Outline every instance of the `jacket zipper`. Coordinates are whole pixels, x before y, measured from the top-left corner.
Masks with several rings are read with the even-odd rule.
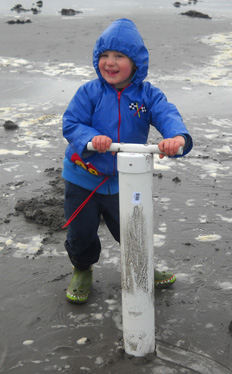
[[[122,91],[118,91],[117,93],[118,97],[118,111],[119,115],[118,130],[118,143],[120,143],[120,133],[121,117],[120,104],[120,100]]]
[[[121,94],[123,90],[121,91],[117,91],[118,103],[118,111],[119,115],[118,128],[118,143],[120,143],[120,131],[121,119],[121,115],[120,104]],[[115,175],[116,162],[114,160],[114,166],[113,175]]]
[[[118,105],[119,120],[118,123],[118,143],[120,143],[120,134],[121,118],[120,101],[122,92],[129,86],[131,85],[129,84],[120,91],[118,91],[113,85],[112,87],[117,91]],[[115,175],[115,170],[116,164],[114,161],[114,166],[113,175]]]

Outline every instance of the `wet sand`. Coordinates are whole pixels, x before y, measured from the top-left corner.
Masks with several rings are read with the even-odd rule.
[[[0,258],[1,293],[0,372],[21,374],[38,373],[139,373],[151,374],[230,373],[232,365],[231,300],[232,287],[231,258],[231,224],[232,220],[231,189],[232,171],[231,140],[231,102],[232,86],[230,53],[232,42],[231,19],[221,15],[210,20],[181,16],[180,12],[192,9],[186,6],[184,10],[175,8],[171,11],[156,10],[152,13],[143,9],[139,12],[98,16],[81,14],[71,18],[26,14],[32,23],[10,25],[6,22],[15,15],[0,18],[1,51],[0,62],[1,96],[0,121],[0,169],[1,173]],[[123,352],[122,339],[120,266],[120,250],[102,222],[100,229],[102,253],[99,263],[94,266],[93,288],[87,304],[79,306],[66,302],[65,292],[73,271],[63,246],[66,233],[60,229],[63,223],[63,195],[64,183],[61,177],[62,161],[66,144],[62,137],[62,114],[77,88],[84,82],[95,77],[91,62],[93,45],[97,36],[111,21],[122,16],[130,18],[137,24],[150,51],[150,67],[149,80],[162,89],[171,101],[177,105],[194,139],[194,149],[187,157],[176,160],[155,160],[153,197],[154,201],[154,242],[155,266],[159,269],[173,269],[178,279],[171,289],[155,292],[156,341],[157,353],[142,360],[130,357]],[[8,131],[4,126],[6,120],[13,121],[19,127]],[[159,142],[159,136],[153,129],[149,140],[155,143]]]

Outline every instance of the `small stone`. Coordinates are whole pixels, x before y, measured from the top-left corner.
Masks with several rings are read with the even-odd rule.
[[[5,121],[4,125],[2,126],[4,126],[6,130],[14,130],[19,128],[17,124],[16,124],[12,121],[10,120],[6,120],[8,121]]]
[[[232,321],[231,321],[228,328],[229,328],[229,331],[232,332]]]
[[[172,181],[176,183],[180,183],[182,181],[177,177],[173,178]]]
[[[39,12],[41,11],[36,8],[31,8],[32,13],[36,15],[36,14],[41,13]]]

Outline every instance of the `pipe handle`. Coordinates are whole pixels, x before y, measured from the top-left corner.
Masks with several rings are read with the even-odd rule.
[[[108,150],[106,151],[113,152],[120,152],[139,153],[155,153],[159,154],[162,153],[159,149],[158,145],[149,145],[151,144],[145,145],[141,144],[121,143],[112,143]],[[93,146],[91,141],[87,145],[87,150],[92,151],[97,151]],[[178,150],[177,155],[182,155],[183,153],[183,147],[181,146]]]

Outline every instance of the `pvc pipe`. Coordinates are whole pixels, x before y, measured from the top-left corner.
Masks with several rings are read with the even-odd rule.
[[[119,179],[120,228],[121,260],[122,304],[123,336],[124,340],[125,352],[131,355],[142,357],[155,351],[155,323],[154,278],[153,232],[153,203],[152,199],[153,171],[153,158],[152,153],[160,153],[159,149],[157,145],[149,145],[112,143],[108,151],[117,152]],[[96,151],[91,142],[87,144],[87,150]]]
[[[153,159],[152,154],[126,153],[117,153],[119,178],[120,225],[121,263],[122,297],[122,309],[123,333],[125,352],[132,355],[140,357],[155,351],[155,321],[154,298],[154,269],[153,246],[153,224],[152,179],[153,163]]]
[[[108,151],[113,152],[126,152],[145,153],[161,153],[159,149],[158,145],[147,145],[141,144],[121,143],[112,143],[108,150]],[[91,142],[90,141],[87,145],[87,149],[90,151],[96,151]],[[183,153],[183,147],[180,147],[177,153],[177,155],[182,155]]]

